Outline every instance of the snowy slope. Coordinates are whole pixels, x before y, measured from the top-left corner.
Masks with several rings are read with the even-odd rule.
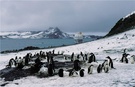
[[[105,73],[103,72],[99,74],[96,72],[96,68],[94,68],[94,71],[92,75],[87,74],[87,67],[89,66],[83,67],[85,70],[85,76],[83,77],[78,76],[74,77],[69,77],[67,72],[66,74],[65,72],[65,76],[62,78],[55,76],[47,78],[39,78],[32,76],[27,77],[16,80],[10,82],[4,87],[134,87],[135,85],[135,64],[126,64],[115,61],[114,62],[114,67],[117,69],[113,69],[108,72],[110,73]],[[128,31],[114,36],[98,40],[86,43],[70,46],[55,48],[55,52],[60,52],[64,51],[64,54],[70,54],[73,52],[77,54],[81,52],[81,51],[84,53],[93,52],[95,55],[99,63],[103,61],[101,60],[104,60],[106,56],[110,56],[113,59],[118,58],[116,59],[120,59],[122,55],[124,49],[126,48],[128,53],[131,55],[135,55],[135,29]],[[10,58],[14,58],[15,56],[19,56],[21,57],[25,55],[29,52],[31,52],[34,54],[35,52],[39,52],[41,50],[34,50],[32,51],[23,51],[18,53],[2,54],[0,56],[0,69],[4,68]],[[51,51],[54,49],[45,49],[41,51]],[[4,82],[1,78],[0,83],[0,84],[4,83]]]

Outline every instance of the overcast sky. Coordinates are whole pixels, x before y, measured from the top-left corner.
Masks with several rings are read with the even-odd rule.
[[[50,0],[52,1],[46,0],[0,0],[0,30],[3,31],[26,31],[30,30],[33,31],[45,30],[49,28],[50,27],[56,27],[60,28],[63,32],[79,32],[77,31],[86,32],[108,32],[115,24],[119,19],[125,16],[135,10],[135,1],[133,0],[108,0],[79,0],[81,1],[75,0]]]

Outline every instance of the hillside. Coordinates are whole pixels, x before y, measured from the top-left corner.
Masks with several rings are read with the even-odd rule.
[[[124,32],[125,31],[127,31],[135,28],[135,11],[131,13],[124,17],[120,19],[110,31],[106,36],[110,36],[113,35]]]
[[[107,38],[107,37],[102,39],[86,43],[70,46],[63,47],[52,49],[43,49],[44,52],[55,50],[56,53],[61,52],[65,52],[63,53],[70,56],[73,51],[75,54],[79,54],[81,52],[85,53],[89,53],[93,52],[95,55],[98,63],[93,63],[95,64],[99,64],[105,60],[107,56],[110,56],[113,60],[115,69],[111,69],[108,73],[104,73],[104,72],[98,74],[96,71],[96,67],[94,67],[93,72],[94,73],[90,75],[87,73],[87,69],[90,64],[86,63],[86,65],[82,67],[85,70],[84,77],[77,76],[71,77],[69,77],[67,72],[64,72],[64,77],[60,77],[57,75],[51,77],[45,78],[39,78],[34,76],[30,76],[18,79],[19,80],[9,81],[11,82],[6,82],[2,79],[0,80],[0,84],[7,83],[9,83],[4,87],[10,87],[15,86],[24,87],[55,87],[89,87],[87,86],[96,87],[134,87],[135,85],[135,64],[131,64],[130,61],[128,64],[122,63],[119,62],[120,58],[121,58],[125,48],[126,50],[126,52],[131,55],[127,58],[130,58],[130,56],[135,54],[135,33],[135,29],[133,29],[117,35],[112,36]],[[0,69],[3,69],[6,65],[7,64],[9,59],[12,58],[14,58],[16,56],[22,57],[28,53],[31,52],[32,54],[40,52],[40,50],[35,50],[31,51],[26,51],[15,53],[5,54],[1,54],[0,57],[1,58],[0,65]],[[63,59],[58,60],[60,61],[65,61],[64,57]]]

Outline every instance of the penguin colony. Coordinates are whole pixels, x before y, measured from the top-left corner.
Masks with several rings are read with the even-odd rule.
[[[106,58],[103,62],[104,63],[99,64],[98,63],[94,54],[95,53],[91,53],[83,54],[81,51],[80,54],[75,55],[73,52],[70,56],[70,57],[67,58],[64,54],[64,52],[60,53],[59,51],[56,55],[54,49],[53,51],[46,52],[40,51],[39,53],[31,54],[33,53],[28,53],[23,57],[22,58],[20,57],[11,58],[9,61],[8,65],[6,67],[10,68],[13,67],[17,68],[18,69],[22,69],[26,67],[26,66],[30,68],[31,69],[31,73],[33,74],[38,73],[36,74],[42,77],[45,77],[52,76],[57,74],[60,77],[64,77],[64,72],[68,72],[69,74],[69,76],[73,76],[78,75],[83,78],[86,70],[89,75],[93,73],[94,67],[95,66],[91,63],[95,62],[99,65],[97,65],[96,69],[97,73],[102,73],[104,70],[104,73],[108,73],[110,69],[116,69],[113,64],[113,60],[108,55]],[[69,59],[71,60],[69,61],[73,63],[73,66],[68,70],[64,70],[64,68],[57,68],[58,71],[56,71],[56,66],[54,61],[54,57],[57,55],[63,55],[65,56],[62,58],[66,60]],[[135,55],[132,55],[130,59],[127,58],[128,55],[130,55],[126,53],[124,49],[124,53],[122,54],[122,58],[120,60],[121,63],[129,63],[134,64],[135,62]],[[82,69],[82,66],[84,64],[89,64],[88,65],[87,68],[87,70]],[[48,62],[46,64],[40,61],[45,60]],[[32,63],[33,62],[35,63]]]

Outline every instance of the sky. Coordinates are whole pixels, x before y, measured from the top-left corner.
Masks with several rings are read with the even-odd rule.
[[[87,33],[92,32],[90,33],[97,32],[109,32],[116,22],[123,17],[124,17],[133,11],[135,11],[135,1],[133,0],[0,0],[0,31],[36,31],[45,30],[49,28],[50,27],[57,27],[63,31],[64,32],[83,32]]]

